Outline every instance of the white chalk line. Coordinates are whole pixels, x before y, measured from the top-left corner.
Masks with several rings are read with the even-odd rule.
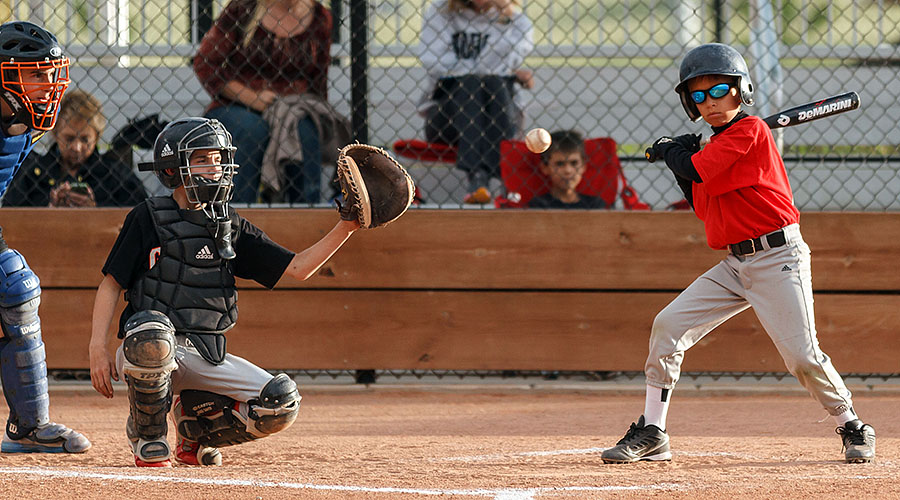
[[[499,460],[523,458],[536,457],[566,455],[576,455],[601,453],[608,448],[584,448],[582,449],[569,449],[541,451],[532,451],[513,453],[466,456],[449,457],[430,459],[429,461],[441,462],[448,461],[476,461]]]
[[[498,460],[509,460],[524,459],[534,457],[543,457],[573,455],[583,455],[600,453],[609,448],[597,447],[590,448],[549,450],[519,452],[517,453],[491,454],[437,458],[428,459],[428,462],[472,462]],[[739,460],[759,461],[770,460],[790,462],[792,460],[782,456],[762,456],[733,452],[673,451],[674,456],[702,458],[703,457],[718,457]],[[893,468],[895,464],[890,460],[876,460],[875,464],[868,464],[869,467]],[[871,476],[872,479],[879,476]]]
[[[543,457],[569,455],[581,455],[601,453],[609,448],[595,447],[590,448],[549,450],[499,454],[492,454],[438,458],[430,459],[431,462],[441,462],[448,461],[469,462],[499,460],[521,459],[535,457]],[[701,457],[719,457],[740,459],[747,460],[763,460],[764,458],[746,454],[725,452],[702,452],[674,451],[674,455],[678,456]],[[774,459],[777,457],[769,457],[765,459]]]
[[[646,490],[668,490],[680,488],[676,483],[664,483],[648,485],[616,486],[579,486],[511,489],[453,489],[374,487],[287,482],[258,480],[193,478],[142,474],[118,474],[59,469],[52,469],[32,467],[0,467],[0,474],[72,479],[91,479],[112,481],[135,482],[182,483],[212,486],[233,486],[328,491],[340,491],[364,493],[384,493],[432,496],[450,495],[480,497],[490,497],[496,500],[529,500],[541,495],[570,492],[600,492]]]

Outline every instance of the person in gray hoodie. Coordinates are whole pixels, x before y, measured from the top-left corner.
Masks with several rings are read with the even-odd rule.
[[[520,9],[519,0],[436,0],[427,9],[420,35],[419,58],[429,77],[419,110],[425,117],[425,133],[427,141],[458,146],[457,167],[466,172],[468,184],[464,202],[485,204],[491,201],[489,182],[492,177],[499,177],[499,149],[501,140],[512,138],[520,129],[522,113],[515,86],[531,89],[534,85],[533,72],[521,67],[524,59],[534,48],[532,23]]]

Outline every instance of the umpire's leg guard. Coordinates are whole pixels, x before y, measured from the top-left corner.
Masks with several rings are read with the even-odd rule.
[[[44,346],[41,335],[41,325],[38,313],[41,292],[39,280],[20,253],[11,249],[5,249],[0,254],[0,320],[3,336],[0,340],[0,377],[10,412],[0,450],[10,453],[21,452],[64,452],[77,453],[86,451],[92,445],[83,435],[62,425],[51,423],[49,417],[49,400]]]
[[[162,313],[155,311],[141,311],[131,316],[126,323],[123,350],[125,361],[123,370],[128,387],[130,413],[126,427],[128,437],[131,442],[137,465],[150,465],[167,461],[171,453],[166,437],[167,433],[166,415],[171,405],[172,396],[171,381],[171,372],[177,368],[175,357],[175,330],[170,320]]]
[[[205,391],[185,390],[180,393],[180,406],[175,409],[176,427],[180,437],[211,447],[221,447],[239,444],[264,437],[288,428],[296,419],[299,410],[301,398],[294,381],[283,373],[272,378],[261,390],[259,398],[251,400],[246,403],[240,403],[228,397]]]

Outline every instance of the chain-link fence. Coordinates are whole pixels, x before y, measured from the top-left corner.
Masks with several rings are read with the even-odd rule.
[[[429,16],[447,13],[448,1],[431,2],[342,0],[325,2],[334,24],[329,31],[320,12],[307,17],[308,2],[269,2],[249,0],[145,0],[26,0],[0,4],[0,18],[34,20],[56,33],[72,61],[72,85],[99,98],[109,123],[99,139],[101,152],[111,145],[129,148],[117,158],[131,165],[151,156],[135,127],[117,135],[133,120],[159,115],[159,122],[141,122],[149,131],[178,116],[211,114],[227,122],[243,152],[261,157],[268,143],[264,109],[273,99],[260,90],[273,88],[277,93],[319,95],[331,105],[328,109],[313,108],[320,100],[304,100],[311,122],[299,121],[301,139],[284,162],[242,157],[240,202],[285,203],[302,206],[327,204],[333,195],[329,153],[343,126],[352,137],[396,151],[419,185],[421,206],[442,208],[516,206],[521,194],[529,197],[549,188],[534,158],[521,150],[522,133],[536,126],[555,131],[574,128],[589,139],[611,138],[591,146],[614,155],[589,155],[584,185],[609,198],[601,183],[610,182],[615,209],[634,207],[617,196],[626,180],[641,202],[662,211],[682,197],[662,163],[647,164],[642,150],[661,135],[710,132],[705,125],[688,121],[674,90],[683,53],[699,44],[718,41],[737,47],[750,65],[757,104],[748,111],[760,116],[851,90],[860,94],[861,108],[834,117],[776,131],[800,210],[893,210],[899,207],[900,129],[900,1],[813,0],[687,1],[527,0],[517,9],[469,16],[467,27],[454,20],[425,38]],[[500,54],[490,69],[498,77],[493,95],[505,94],[507,108],[484,110],[493,120],[510,109],[521,111],[502,131],[484,132],[475,150],[489,157],[487,179],[477,179],[495,198],[483,204],[462,203],[472,191],[472,176],[459,168],[473,152],[437,143],[427,132],[423,98],[434,97],[435,61],[477,58]],[[240,102],[239,95],[227,90],[229,76],[253,91],[261,106],[245,105],[246,115],[209,111],[210,105]],[[229,51],[257,47],[241,67],[229,59]],[[459,67],[443,69],[462,88],[467,73]],[[156,180],[140,174],[149,194],[162,192]],[[420,38],[429,44],[446,35],[451,43],[442,49],[420,45]],[[218,31],[225,45],[203,46],[202,41]],[[459,1],[462,11],[492,1]],[[509,43],[509,27],[516,27],[520,40]],[[496,153],[496,137],[512,139]],[[46,152],[54,141],[43,140],[39,152]],[[319,168],[305,162],[323,155]],[[520,53],[521,61],[502,52]]]

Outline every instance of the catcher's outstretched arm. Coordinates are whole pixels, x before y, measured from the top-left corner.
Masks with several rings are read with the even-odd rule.
[[[357,221],[340,220],[323,238],[308,248],[296,254],[286,270],[285,274],[302,281],[311,277],[331,258],[360,226]]]

